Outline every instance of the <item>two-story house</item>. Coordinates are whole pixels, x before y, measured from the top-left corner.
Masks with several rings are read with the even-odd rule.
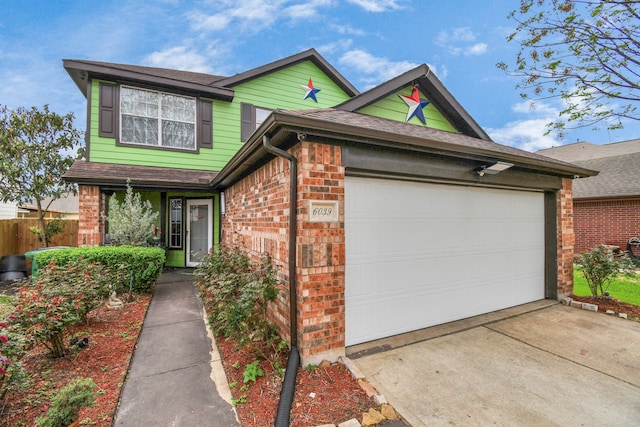
[[[284,337],[299,348],[305,364],[324,359],[333,360],[358,344],[545,298],[559,299],[571,293],[573,245],[571,179],[595,174],[590,170],[493,142],[424,64],[361,94],[313,49],[228,78],[173,70],[65,59],[64,66],[87,99],[87,160],[77,161],[64,177],[79,184],[80,200],[79,245],[102,245],[106,229],[103,219],[109,194],[122,192],[128,179],[159,210],[168,266],[196,266],[200,256],[218,242],[241,245],[255,253],[268,252],[279,268],[283,290],[269,313]]]

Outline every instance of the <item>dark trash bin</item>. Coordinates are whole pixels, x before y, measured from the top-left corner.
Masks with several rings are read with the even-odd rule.
[[[16,280],[25,278],[27,274],[26,265],[26,260],[24,255],[7,255],[0,258],[0,281],[9,280]]]
[[[67,249],[71,247],[67,246],[52,246],[48,247],[38,248],[31,251],[26,252],[25,255],[27,258],[32,259],[32,277],[36,277],[38,274],[39,267],[35,259],[35,255],[39,252],[47,251],[52,250]]]

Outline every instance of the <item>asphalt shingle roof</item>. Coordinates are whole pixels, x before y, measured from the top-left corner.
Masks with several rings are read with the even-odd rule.
[[[574,180],[573,183],[574,199],[587,198],[622,197],[636,196],[640,195],[640,152],[635,153],[604,157],[576,162],[574,164],[601,172],[596,176]]]
[[[158,167],[90,162],[82,160],[76,160],[69,170],[62,176],[66,181],[81,183],[89,183],[95,185],[111,185],[122,186],[126,184],[127,179],[131,179],[131,185],[136,186],[155,188],[180,189],[210,190],[209,182],[216,176],[218,172],[175,168],[166,168]]]
[[[640,139],[600,145],[585,142],[580,142],[538,151],[539,154],[570,162],[585,168],[599,171],[599,175],[573,180],[573,191],[574,199],[603,198],[628,197],[640,196],[640,178],[637,173],[640,169]]]

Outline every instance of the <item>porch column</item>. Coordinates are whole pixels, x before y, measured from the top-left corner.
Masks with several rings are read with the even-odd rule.
[[[562,189],[558,191],[557,202],[558,246],[557,250],[558,270],[558,292],[557,296],[558,300],[570,295],[573,293],[573,263],[575,239],[574,229],[573,210],[572,180],[568,178],[563,178],[562,183]]]
[[[79,185],[79,212],[78,235],[78,246],[97,246],[103,243],[104,227],[104,223],[101,217],[104,207],[104,195],[100,193],[99,186]]]

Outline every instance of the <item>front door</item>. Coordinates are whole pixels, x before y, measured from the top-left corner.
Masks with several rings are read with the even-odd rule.
[[[207,254],[212,247],[213,243],[213,204],[211,199],[195,199],[191,200],[187,200],[187,213],[188,217],[186,223],[187,230],[186,263],[187,267],[194,267],[200,264],[203,256]]]

